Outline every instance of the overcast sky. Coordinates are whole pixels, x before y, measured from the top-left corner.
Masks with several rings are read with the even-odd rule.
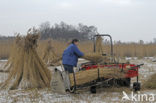
[[[131,41],[137,41],[141,39],[145,41],[149,41],[153,40],[154,36],[156,39],[156,0],[0,0],[0,34],[3,35],[12,35],[16,32],[19,32],[25,34],[28,29],[29,28],[33,26],[37,26],[44,22],[48,21],[52,24],[57,23],[63,21],[69,24],[78,25],[76,24],[81,23],[89,25],[93,25],[97,27],[99,33],[106,33],[112,35],[114,40]]]

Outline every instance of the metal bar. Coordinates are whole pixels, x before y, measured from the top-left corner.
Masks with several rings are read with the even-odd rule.
[[[100,78],[99,73],[100,75],[99,71],[99,67],[98,70],[98,81]]]
[[[74,83],[74,93],[76,90],[76,82],[75,73],[73,71]]]
[[[93,45],[94,43],[93,47],[94,46],[93,51],[95,54],[96,50],[96,45],[95,41],[96,43],[95,39],[95,35],[93,39]]]
[[[132,67],[129,69],[127,70],[135,70],[135,71],[137,70],[133,68],[139,67],[145,64],[139,64],[139,65]]]
[[[115,62],[113,51],[113,41],[111,35],[107,34],[97,34],[99,35],[94,35],[93,39],[94,41],[94,48],[93,52],[96,52],[96,47],[95,43],[96,45],[95,41],[95,37],[100,36],[106,36],[110,38],[111,45],[110,54],[112,58],[111,59],[112,62]]]
[[[121,72],[123,72],[124,64],[123,62],[122,64],[122,68]]]
[[[95,37],[98,36],[106,36],[110,38],[111,46],[111,52],[110,50],[112,58],[113,56],[113,43],[111,35],[107,34],[97,34],[99,35],[94,35],[94,53],[96,51],[95,44]]]

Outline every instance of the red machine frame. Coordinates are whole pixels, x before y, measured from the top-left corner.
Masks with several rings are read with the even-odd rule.
[[[114,67],[115,66],[121,68],[121,69],[126,69],[129,68],[128,72],[125,74],[125,78],[133,78],[133,77],[137,77],[138,76],[138,69],[140,68],[136,65],[135,64],[113,64],[112,66],[111,64],[106,64],[106,65],[82,65],[82,68],[86,70],[95,69],[100,67]],[[130,68],[133,68],[133,69],[130,69]],[[134,67],[134,68],[133,67]]]

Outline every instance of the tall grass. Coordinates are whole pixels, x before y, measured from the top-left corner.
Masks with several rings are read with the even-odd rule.
[[[9,56],[13,42],[13,40],[0,40],[0,59],[7,59]]]
[[[139,58],[144,57],[151,57],[156,56],[156,44],[119,44],[119,45],[117,44],[115,45],[114,46],[114,52],[116,56],[123,57],[127,56],[130,57],[141,57]]]
[[[56,54],[58,55],[62,55],[63,52],[69,44],[69,43],[64,41],[60,41],[52,40],[52,47],[53,47]],[[89,41],[85,41],[87,42],[81,42],[78,46],[82,52],[86,53],[93,52],[93,43]],[[45,48],[46,48],[47,44],[47,40],[41,40],[38,45],[38,53],[42,56],[43,56]]]
[[[67,43],[60,41],[52,40],[52,45],[53,49],[56,53],[58,55],[62,55],[62,53],[67,46]],[[45,50],[48,45],[47,44],[47,40],[40,40],[38,44],[38,46],[37,50],[40,56],[43,57]]]
[[[124,56],[133,57],[151,57],[156,56],[156,44],[145,44],[129,43],[127,44],[114,44],[114,55],[118,57],[126,57]],[[0,44],[0,59],[4,59],[8,58],[11,51],[12,43],[13,45],[13,40],[8,40],[2,41],[1,39]],[[68,42],[62,41],[52,40],[52,45],[54,49],[57,54],[58,55],[62,55],[63,52],[65,48],[69,45]],[[85,53],[89,53],[93,52],[93,43],[90,41],[85,41],[81,42],[80,41],[79,46],[80,50]],[[47,45],[47,40],[40,40],[38,44],[38,46],[37,50],[40,56],[42,57],[44,53],[45,49]],[[110,53],[110,45],[106,44],[108,45],[103,45],[103,51],[104,53],[109,55]]]
[[[154,74],[149,78],[148,78],[146,82],[143,84],[143,88],[148,89],[156,89],[156,77],[155,79],[156,75],[156,74]]]

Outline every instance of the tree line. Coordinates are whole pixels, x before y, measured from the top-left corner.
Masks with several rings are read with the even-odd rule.
[[[98,34],[97,29],[98,28],[92,25],[91,26],[85,25],[81,23],[77,24],[79,25],[74,25],[68,24],[62,21],[63,22],[52,24],[54,25],[49,24],[51,23],[47,21],[48,22],[44,22],[40,24],[38,30],[39,28],[40,34],[40,39],[43,40],[50,38],[57,40],[62,40],[66,41],[70,40],[74,38],[76,38],[80,40],[89,40],[94,36],[92,35]],[[123,42],[119,40],[120,41],[114,41],[114,44],[156,44],[156,38],[153,38],[153,41],[147,42],[146,43],[142,40],[140,40],[137,42]],[[14,36],[8,36],[0,35],[0,40],[12,40],[16,37]],[[105,42],[107,42],[106,40]]]
[[[91,39],[92,36],[96,34],[97,34],[97,28],[94,26],[88,26],[80,23],[77,25],[76,26],[68,24],[64,22],[61,22],[57,24],[57,23],[53,25],[49,25],[51,24],[49,22],[45,22],[41,24],[39,29],[41,33],[41,39],[45,39],[52,38],[58,40],[69,40],[75,38],[82,40],[87,40]]]

